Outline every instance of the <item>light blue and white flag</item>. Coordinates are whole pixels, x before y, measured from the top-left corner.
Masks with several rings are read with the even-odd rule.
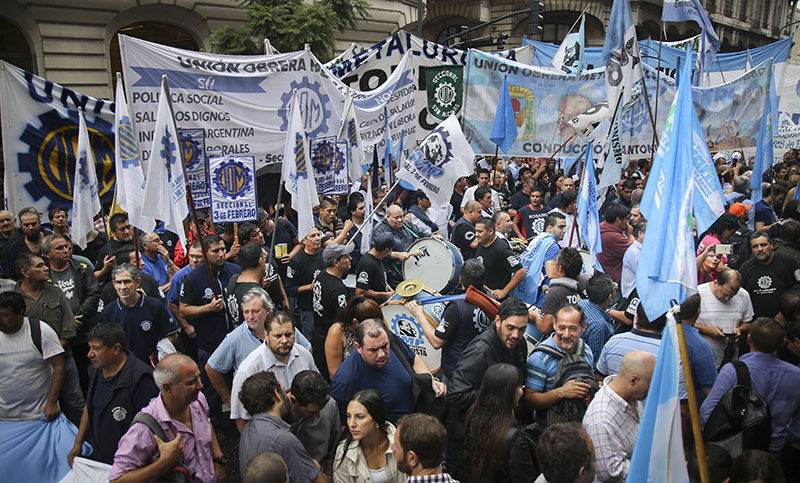
[[[424,138],[407,159],[402,160],[402,164],[398,165],[397,178],[406,181],[425,191],[434,206],[446,206],[449,202],[453,186],[458,178],[472,174],[475,154],[465,136],[456,117],[451,115]]]
[[[367,193],[364,198],[365,208],[365,225],[361,232],[360,254],[366,254],[371,249],[372,245],[371,241],[373,228],[373,219],[371,215],[374,209],[372,194],[372,177],[368,177],[367,184]]]
[[[694,167],[692,163],[694,147],[692,129],[696,115],[692,101],[691,82],[692,64],[686,61],[680,74],[678,90],[670,110],[644,193],[640,208],[643,215],[648,221],[636,276],[637,288],[641,302],[648,316],[652,320],[663,314],[670,308],[672,299],[681,304],[687,297],[689,292],[695,292],[697,285],[697,270],[694,251],[694,242],[690,217],[692,212],[695,187]]]
[[[188,215],[188,207],[186,199],[186,185],[179,146],[178,134],[168,96],[167,77],[163,76],[149,164],[145,189],[145,198],[147,202],[143,204],[142,215],[164,220],[165,229],[178,235],[184,247],[187,247],[183,221]]]
[[[762,183],[764,173],[772,166],[773,158],[773,123],[771,95],[774,90],[774,75],[769,88],[770,93],[767,97],[763,108],[755,158],[753,165],[752,175],[750,187],[751,191],[750,201],[754,205],[763,199]],[[751,216],[749,222],[751,229],[754,229],[754,222],[755,216]],[[766,67],[772,68],[771,61]]]
[[[95,215],[100,212],[101,208],[98,191],[98,185],[95,167],[95,160],[90,143],[85,118],[82,109],[79,109],[79,129],[76,156],[76,166],[73,187],[72,220],[71,233],[74,243],[82,249],[86,247],[87,233],[93,229]]]
[[[665,0],[664,2],[661,20],[667,22],[674,22],[695,21],[705,34],[710,43],[709,47],[716,51],[720,49],[720,41],[714,30],[714,28],[699,0]]]
[[[298,91],[294,91],[292,96],[289,117],[287,126],[282,171],[282,178],[286,189],[292,196],[292,207],[298,212],[298,238],[302,240],[314,227],[313,207],[319,204],[319,199],[313,175],[304,125],[299,102]]]
[[[602,247],[600,227],[599,212],[597,201],[598,198],[595,179],[595,172],[592,151],[592,142],[587,143],[585,165],[580,187],[577,205],[577,221],[581,231],[581,237],[586,243],[591,255],[593,261],[593,265],[596,270],[603,271],[596,258],[597,254],[602,252]]]
[[[507,153],[510,148],[516,140],[518,133],[515,117],[508,86],[507,76],[504,76],[503,84],[501,88],[494,120],[490,136],[490,140],[496,144],[503,153]]]
[[[115,126],[116,130],[115,147],[116,197],[116,204],[122,209],[127,212],[131,223],[136,227],[147,232],[151,231],[156,224],[153,218],[142,215],[142,207],[145,201],[145,180],[134,127],[130,117],[123,87],[122,79],[118,77],[115,98]]]
[[[389,115],[386,107],[384,105],[384,128],[383,137],[385,141],[384,146],[384,179],[387,185],[390,186],[394,183],[394,166],[393,161],[396,161],[394,149],[388,121]]]
[[[602,60],[606,68],[606,87],[609,106],[615,106],[621,94],[623,104],[628,104],[634,92],[634,86],[643,80],[643,74],[639,48],[632,16],[629,0],[614,0],[602,53]]]
[[[626,481],[654,483],[688,483],[689,479],[684,457],[680,410],[679,385],[680,358],[676,323],[673,312],[669,311],[647,397]]]
[[[574,75],[578,74],[583,70],[584,64],[585,40],[584,26],[585,22],[585,13],[580,16],[580,26],[577,33],[568,33],[557,50],[553,59],[552,66],[556,69],[563,72]]]

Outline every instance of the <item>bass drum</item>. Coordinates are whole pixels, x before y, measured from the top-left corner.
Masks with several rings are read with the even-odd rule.
[[[402,301],[416,300],[420,298],[440,295],[425,288],[414,296],[404,298],[395,293],[388,301],[381,306],[383,316],[390,330],[399,337],[418,355],[424,360],[431,372],[436,373],[441,367],[441,352],[433,347],[425,336],[422,329],[413,316],[404,305]],[[446,306],[443,302],[422,305],[427,320],[436,328],[441,320]]]
[[[434,238],[423,238],[414,242],[408,249],[408,253],[418,253],[403,262],[404,279],[421,279],[427,289],[446,294],[450,293],[458,286],[463,263],[462,255],[455,245],[447,241]]]

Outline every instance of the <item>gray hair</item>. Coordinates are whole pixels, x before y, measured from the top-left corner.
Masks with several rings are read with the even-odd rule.
[[[63,240],[72,245],[72,240],[68,236],[61,234],[57,233],[53,233],[44,237],[42,241],[42,253],[50,253],[52,243],[58,240]]]
[[[129,274],[133,280],[141,280],[141,272],[135,267],[132,264],[126,263],[118,265],[114,268],[112,272],[111,277],[112,283],[118,274]]]
[[[258,298],[261,302],[264,309],[271,313],[276,309],[273,303],[267,293],[264,289],[258,287],[254,287],[246,292],[242,298],[242,305],[248,302],[253,299]]]
[[[187,356],[180,354],[169,354],[161,360],[153,371],[153,378],[159,390],[163,390],[164,384],[176,384],[179,380],[179,369],[185,364],[190,364],[195,362]]]

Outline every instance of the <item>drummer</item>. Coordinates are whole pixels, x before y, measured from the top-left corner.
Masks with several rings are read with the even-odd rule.
[[[480,242],[475,256],[486,268],[491,266],[492,270],[487,270],[487,280],[486,284],[495,298],[499,301],[504,300],[523,279],[527,273],[517,258],[516,253],[512,250],[507,242],[498,240],[495,230],[495,225],[492,219],[487,217],[481,217],[476,224],[476,236]]]
[[[390,255],[383,260],[384,266],[386,270],[388,282],[392,288],[396,287],[403,279],[402,263],[410,257],[408,250],[415,240],[422,237],[422,233],[412,224],[404,221],[403,216],[403,210],[398,204],[393,204],[387,210],[386,219],[381,223],[375,227],[374,236],[379,234],[386,233],[392,236],[393,244],[393,249]]]

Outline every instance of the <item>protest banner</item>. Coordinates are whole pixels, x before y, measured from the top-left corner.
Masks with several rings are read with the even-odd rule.
[[[317,191],[321,195],[349,194],[350,186],[348,180],[348,146],[346,141],[337,141],[336,136],[326,136],[309,140],[309,146]]]
[[[73,186],[79,123],[78,108],[82,107],[85,115],[91,148],[94,158],[101,200],[112,199],[115,181],[115,126],[114,102],[83,95],[0,60],[0,97],[4,159],[6,207],[14,213],[23,208],[32,206],[45,214],[50,206],[58,206],[70,210],[72,206]]]
[[[208,163],[211,215],[212,223],[238,223],[257,220],[258,210],[255,177],[255,158],[251,156],[229,156],[209,157]]]
[[[210,198],[208,186],[208,179],[206,161],[205,137],[203,129],[194,128],[192,129],[178,129],[178,133],[185,163],[187,178],[191,191],[193,200],[196,208],[201,209],[210,207]]]
[[[339,131],[347,87],[337,79],[308,51],[273,55],[251,56],[218,55],[179,49],[120,35],[120,45],[124,79],[130,102],[130,108],[136,124],[142,162],[146,165],[150,155],[149,144],[155,119],[154,108],[158,101],[158,89],[161,74],[168,75],[177,124],[182,128],[204,129],[206,150],[223,155],[253,155],[258,169],[265,168],[267,172],[277,172],[282,159],[288,115],[287,106],[294,90],[298,90],[305,130],[310,138],[336,135]],[[390,114],[389,124],[393,135],[403,128],[406,139],[416,142],[414,115],[414,86],[410,57],[398,61],[397,68],[380,88],[367,93],[354,92],[353,97],[366,149],[379,140],[383,133],[383,107],[387,107]]]
[[[421,139],[437,126],[440,120],[428,113],[427,84],[424,69],[430,67],[466,65],[467,51],[438,44],[415,36],[408,32],[401,31],[344,61],[330,67],[330,72],[348,86],[364,92],[381,87],[396,69],[405,54],[410,53],[412,61],[412,78],[417,88],[415,99],[417,124],[416,125],[417,139]],[[530,64],[534,47],[522,47],[499,52],[495,55],[525,64]],[[413,147],[414,143],[409,141],[408,131],[405,131],[405,146]],[[399,134],[393,134],[392,141],[396,144],[399,140]]]

